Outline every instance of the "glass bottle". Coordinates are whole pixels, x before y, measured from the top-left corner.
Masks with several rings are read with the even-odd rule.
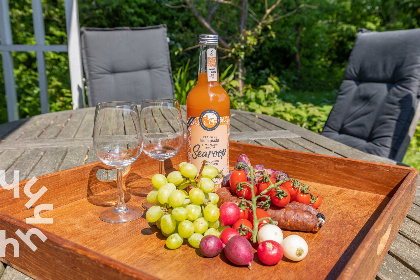
[[[226,175],[229,171],[229,152],[230,118],[230,100],[228,94],[222,87],[219,82],[217,49],[218,41],[218,35],[201,34],[199,38],[200,49],[199,62],[198,81],[196,85],[190,92],[187,97],[187,131],[188,161],[193,164],[200,170],[203,160],[206,160],[206,165],[210,165],[216,167],[222,175]],[[221,178],[216,183],[216,187],[220,186]]]

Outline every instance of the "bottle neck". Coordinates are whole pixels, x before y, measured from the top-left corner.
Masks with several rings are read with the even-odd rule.
[[[199,68],[198,73],[202,73],[207,75],[204,76],[206,77],[207,82],[218,82],[219,78],[218,67],[217,46],[213,45],[200,45]],[[202,77],[205,75],[203,75],[198,75]]]

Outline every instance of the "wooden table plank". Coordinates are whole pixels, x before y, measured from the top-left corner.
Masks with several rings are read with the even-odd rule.
[[[85,157],[87,156],[88,148],[89,147],[72,147],[68,148],[67,153],[62,162],[58,170],[60,171],[84,164]]]
[[[420,249],[418,245],[406,238],[399,234],[398,234],[391,246],[390,253],[394,258],[396,258],[402,262],[410,269],[418,275],[420,275]]]
[[[36,165],[29,174],[27,178],[37,177],[46,174],[52,173],[57,171],[63,160],[67,152],[67,149],[63,148],[52,148],[54,149],[49,149],[45,150],[43,155],[42,157]]]
[[[274,138],[276,139],[272,139],[272,141],[285,148],[291,150],[305,152],[313,152],[294,142],[290,139],[278,138]]]
[[[54,120],[58,116],[55,114],[50,115],[48,114],[41,115],[35,116],[29,119],[19,127],[19,129],[14,131],[7,136],[7,140],[26,139],[36,139]]]
[[[400,234],[402,235],[411,241],[417,244],[420,244],[420,225],[419,223],[408,218],[406,218],[401,228],[400,229]],[[420,258],[419,260],[419,271],[420,269]]]
[[[420,206],[413,204],[413,205],[409,212],[407,216],[408,217],[414,221],[420,224]]]
[[[12,178],[14,170],[19,170],[20,181],[22,181],[27,179],[30,177],[28,177],[32,170],[42,157],[44,155],[44,151],[42,150],[25,150],[23,154],[8,168],[6,172],[6,176],[11,176],[8,178]]]
[[[19,150],[4,150],[0,156],[0,170],[6,170],[10,168],[15,162],[18,158],[20,158],[24,151],[25,150],[21,149]]]
[[[230,121],[231,129],[233,128],[238,130],[239,131],[243,132],[250,131],[255,131],[255,129],[253,129],[247,125],[239,121],[235,118],[231,118]]]
[[[95,111],[91,109],[92,110],[83,109],[86,110],[86,113],[81,124],[76,133],[75,138],[91,138],[93,135],[94,114]]]
[[[400,262],[388,254],[385,258],[384,262],[379,271],[376,279],[381,280],[389,280],[402,279],[406,280],[413,279],[420,279],[420,276],[413,272],[413,271],[406,267]]]
[[[64,111],[64,113],[57,115],[57,116],[54,120],[38,137],[40,139],[52,139],[56,137],[62,130],[65,126],[69,120],[71,116],[71,111]]]
[[[68,121],[65,125],[64,127],[59,134],[58,133],[57,139],[65,139],[74,138],[78,129],[82,123],[83,120],[86,114],[85,110],[81,111],[83,112],[73,111]]]

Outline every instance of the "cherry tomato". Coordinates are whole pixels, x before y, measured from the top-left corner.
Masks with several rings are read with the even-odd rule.
[[[291,181],[287,181],[285,182],[280,185],[281,187],[285,187],[288,191],[290,195],[291,200],[293,200],[296,195],[298,191],[298,190],[297,186],[296,188],[293,182]]]
[[[310,205],[316,209],[320,206],[322,202],[322,198],[321,197],[316,191],[312,191],[311,204]]]
[[[270,218],[269,214],[264,210],[260,208],[256,208],[256,212],[257,220],[259,220],[268,217],[266,218]],[[258,229],[259,229],[264,225],[270,222],[270,220],[268,219],[263,219],[265,220],[261,220],[258,225]],[[250,213],[250,221],[253,225],[253,214],[251,210]]]
[[[238,197],[244,198],[248,200],[251,200],[252,198],[252,193],[250,185],[249,187],[250,182],[248,180],[245,184],[241,184],[242,190],[237,190],[236,193]],[[254,185],[254,195],[257,195],[258,193],[258,191],[256,187]]]
[[[250,239],[252,236],[252,232],[253,227],[252,223],[248,220],[244,219],[239,219],[233,224],[232,228],[236,229],[239,233],[247,239]],[[251,229],[251,231],[250,231],[245,228],[242,227],[245,226]],[[244,226],[241,226],[242,225]]]
[[[272,203],[276,206],[280,207],[284,207],[290,202],[291,198],[291,196],[286,187],[281,187],[278,189],[274,189],[270,191],[270,195]]]
[[[260,183],[258,187],[258,193],[261,194],[261,192],[262,192],[268,188],[271,184],[268,182],[262,182],[264,183]],[[261,201],[265,201],[268,199],[265,197],[261,197],[260,199]],[[270,193],[270,191],[268,191],[268,192],[263,195],[269,195]]]
[[[248,207],[244,205],[239,205],[240,212],[239,219],[248,219],[249,221],[250,212],[248,211],[250,211]]]
[[[311,203],[311,195],[309,191],[309,189],[301,188],[300,187],[294,199],[296,201],[305,204],[310,205]]]
[[[247,181],[247,176],[245,170],[233,170],[230,176],[229,183],[231,189],[234,194],[236,193],[236,187],[239,182],[243,182]]]

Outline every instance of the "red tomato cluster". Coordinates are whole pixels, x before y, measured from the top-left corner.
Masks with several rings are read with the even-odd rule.
[[[296,180],[292,179],[284,182],[279,186],[264,193],[263,192],[268,189],[271,185],[276,183],[276,179],[274,177],[260,176],[256,178],[256,183],[254,187],[254,195],[264,195],[258,199],[261,201],[266,201],[270,197],[272,205],[279,207],[285,207],[289,202],[294,201],[313,206],[314,208],[318,208],[322,204],[322,199],[316,191]],[[251,183],[247,179],[247,175],[245,170],[233,170],[230,176],[229,183],[232,193],[236,194],[237,196],[248,200],[252,199]]]

